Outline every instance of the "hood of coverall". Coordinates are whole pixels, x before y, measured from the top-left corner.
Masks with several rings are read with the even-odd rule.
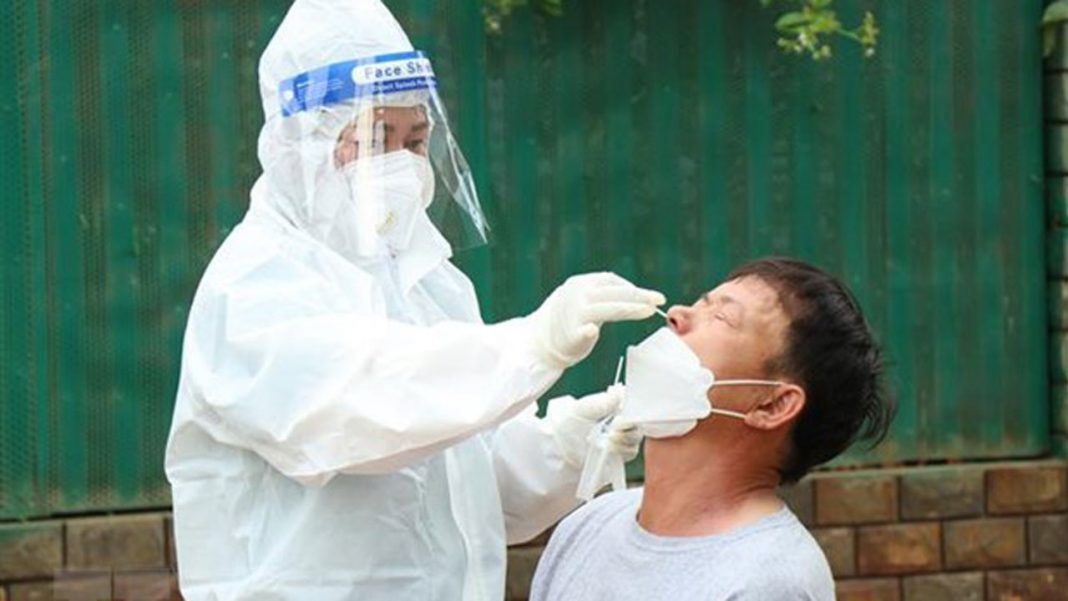
[[[349,61],[372,61],[387,57],[417,54],[402,27],[380,0],[296,0],[267,46],[259,63],[259,81],[265,121],[259,140],[258,153],[264,174],[253,190],[253,203],[262,202],[290,223],[346,257],[358,259],[387,251],[376,235],[375,220],[367,216],[367,203],[354,202],[352,184],[339,170],[334,153],[341,130],[369,107],[392,106],[424,107],[436,139],[445,140],[432,146],[440,151],[433,157],[439,181],[437,198],[447,196],[458,201],[438,204],[462,207],[453,213],[475,221],[477,233],[484,234],[484,224],[469,169],[452,137],[431,76],[421,89],[395,90],[361,98],[343,98],[296,111],[288,110],[279,88],[290,84],[296,75],[322,72],[326,67]],[[451,253],[450,243],[421,207],[408,228],[414,246],[447,256]],[[433,190],[434,175],[429,160],[404,151],[425,181],[430,173],[428,189]]]

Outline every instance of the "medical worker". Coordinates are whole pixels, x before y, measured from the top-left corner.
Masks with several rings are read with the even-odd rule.
[[[189,315],[175,412],[166,455],[166,472],[172,487],[180,585],[186,601],[501,600],[504,590],[506,543],[530,539],[576,506],[575,488],[592,424],[614,411],[619,399],[616,391],[551,401],[546,419],[535,417],[535,402],[567,368],[589,355],[603,322],[648,318],[664,297],[609,273],[569,278],[530,316],[483,325],[472,284],[449,260],[453,249],[484,241],[486,228],[468,168],[448,127],[430,61],[412,47],[403,30],[379,0],[296,0],[260,59],[259,74],[265,119],[258,147],[263,174],[253,186],[249,211],[219,249],[203,276]],[[623,431],[615,440],[618,452],[633,458],[639,437]]]

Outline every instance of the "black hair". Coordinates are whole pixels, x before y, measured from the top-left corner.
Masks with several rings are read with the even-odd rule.
[[[815,467],[835,458],[857,440],[868,440],[872,448],[885,438],[896,410],[896,404],[883,385],[883,358],[882,351],[851,292],[834,276],[800,260],[782,257],[771,257],[748,262],[733,270],[727,280],[756,276],[775,290],[789,322],[782,353],[766,366],[770,373],[792,379],[806,391],[806,403],[792,428],[789,447],[780,471],[783,483],[794,483]]]

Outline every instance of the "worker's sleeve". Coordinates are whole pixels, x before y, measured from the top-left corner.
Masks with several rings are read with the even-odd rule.
[[[566,461],[549,419],[538,419],[535,406],[530,406],[519,415],[498,427],[492,438],[495,469],[504,513],[508,545],[531,540],[580,505],[581,501],[575,496],[582,469],[573,466]],[[564,399],[557,399],[549,403],[559,402]]]
[[[426,328],[385,319],[371,292],[374,282],[368,276],[366,290],[337,290],[331,281],[298,262],[276,258],[215,288],[198,292],[184,343],[183,368],[197,422],[217,441],[254,451],[282,473],[303,483],[321,485],[338,473],[379,473],[397,470],[513,417],[536,400],[562,372],[544,365],[532,352],[527,320],[518,319],[494,325],[446,321]]]

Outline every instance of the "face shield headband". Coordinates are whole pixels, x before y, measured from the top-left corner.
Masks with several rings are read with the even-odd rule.
[[[433,185],[423,186],[433,192],[425,211],[436,228],[456,251],[486,243],[489,229],[482,211],[469,167],[450,129],[445,111],[437,92],[437,81],[430,61],[422,51],[409,51],[338,62],[305,72],[281,81],[278,89],[282,119],[290,118],[303,113],[323,120],[334,138],[348,125],[356,127],[363,139],[381,137],[371,131],[380,131],[384,124],[365,122],[369,108],[421,107],[429,133],[421,148],[413,151],[425,157],[431,168],[427,170]],[[320,159],[310,154],[305,159],[314,163]],[[371,152],[365,145],[359,152]]]
[[[376,56],[335,63],[303,73],[282,81],[279,85],[279,93],[283,117],[360,98],[374,97],[408,92],[436,90],[436,79],[429,59],[420,50]]]

